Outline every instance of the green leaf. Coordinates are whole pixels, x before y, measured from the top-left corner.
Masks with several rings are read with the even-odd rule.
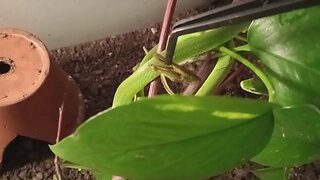
[[[177,62],[190,58],[194,57],[208,51],[221,45],[227,42],[233,38],[235,36],[242,31],[247,29],[250,23],[244,23],[240,24],[237,24],[219,28],[185,35],[179,37],[178,40],[173,60]]]
[[[111,175],[99,173],[93,173],[95,178],[97,179],[95,180],[112,180],[112,177],[114,176]]]
[[[286,106],[302,104],[309,104],[320,105],[320,39],[320,25],[319,21],[320,13],[320,6],[311,8],[299,10],[253,21],[248,31],[248,39],[251,49],[261,58],[261,62],[264,66],[276,92],[275,97],[275,102]]]
[[[230,56],[226,55],[219,58],[211,73],[209,75],[205,81],[199,89],[195,95],[198,96],[210,95],[214,92],[216,91],[217,87],[219,87],[219,86],[227,76],[234,63],[234,61]]]
[[[312,105],[305,105],[296,107],[288,108],[280,108],[274,110],[275,122],[275,126],[273,134],[271,139],[269,143],[262,152],[253,158],[254,161],[264,165],[275,167],[289,167],[296,166],[308,163],[320,159],[320,112],[318,108]]]
[[[263,83],[259,78],[255,77],[241,81],[240,85],[242,89],[246,91],[254,94],[263,95],[267,95],[268,93],[266,86]]]
[[[266,168],[264,169],[260,169],[253,172],[260,180],[286,180],[287,178],[287,169],[285,168]]]
[[[79,127],[76,133],[64,139],[56,145],[51,146],[52,151],[60,157],[70,162],[81,165],[98,172],[136,179],[193,179],[199,179],[224,172],[250,159],[262,150],[269,140],[273,129],[273,123],[272,104],[262,101],[248,100],[225,97],[203,97],[181,96],[162,96],[149,99],[146,99],[105,111],[92,118]]]

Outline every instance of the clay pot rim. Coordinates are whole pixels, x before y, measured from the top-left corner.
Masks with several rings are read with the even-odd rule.
[[[42,71],[38,81],[28,93],[27,97],[17,99],[13,101],[10,101],[6,103],[0,101],[0,107],[3,107],[12,105],[20,102],[23,101],[34,94],[36,91],[43,83],[46,79],[49,72],[50,66],[50,58],[48,53],[48,49],[46,47],[43,42],[34,35],[26,31],[20,29],[9,27],[3,27],[5,28],[0,28],[0,36],[2,35],[6,36],[7,35],[11,35],[20,36],[30,41],[33,45],[38,47],[37,51],[41,56],[43,60],[43,67],[44,71]],[[11,73],[13,72],[8,72]]]

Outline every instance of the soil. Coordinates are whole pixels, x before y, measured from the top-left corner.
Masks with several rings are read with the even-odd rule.
[[[132,69],[141,59],[144,55],[143,46],[149,49],[157,43],[159,37],[160,27],[158,24],[148,28],[118,36],[90,42],[71,47],[64,48],[51,51],[52,60],[57,61],[67,73],[71,75],[77,83],[83,93],[86,106],[87,118],[111,106],[113,96],[119,84],[132,73]],[[17,137],[9,146],[6,151],[1,172],[0,179],[5,180],[31,179],[33,180],[52,179],[55,174],[54,165],[53,161],[54,157],[50,151],[47,143],[25,137]],[[252,163],[248,163],[240,167],[234,169],[233,171],[210,179],[234,179],[238,180],[243,179],[257,179],[250,171],[258,166]],[[297,169],[290,174],[291,179],[320,179],[320,163],[317,162]],[[86,180],[93,179],[92,175],[88,172],[65,168],[61,170],[62,176],[64,180]],[[246,72],[226,87],[227,91],[223,92],[232,95],[244,96],[248,97],[249,95],[242,91],[238,85],[240,80],[249,77],[250,73]],[[197,13],[204,9],[200,9],[181,16],[185,16]]]

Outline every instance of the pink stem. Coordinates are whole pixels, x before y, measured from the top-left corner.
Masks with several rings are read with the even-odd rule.
[[[173,15],[175,8],[177,0],[168,0],[164,16],[164,18],[161,31],[159,40],[159,44],[157,52],[159,53],[165,49],[169,33],[170,27],[172,21]]]
[[[172,21],[173,15],[175,8],[177,0],[168,0],[165,12],[162,26],[159,41],[159,47],[158,45],[157,53],[159,53],[163,51],[165,49],[169,33],[170,29],[170,26]],[[160,90],[160,87],[161,83],[159,79],[158,78],[151,82],[148,94],[148,97],[150,97],[154,96],[158,94]]]

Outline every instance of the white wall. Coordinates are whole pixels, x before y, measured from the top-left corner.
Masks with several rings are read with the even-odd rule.
[[[31,32],[41,39],[47,46],[50,49],[72,45],[90,40],[94,40],[108,36],[129,32],[152,24],[161,21],[167,0],[0,0],[0,27],[13,27],[22,29]],[[177,8],[177,12],[197,6],[211,0],[178,0]]]

